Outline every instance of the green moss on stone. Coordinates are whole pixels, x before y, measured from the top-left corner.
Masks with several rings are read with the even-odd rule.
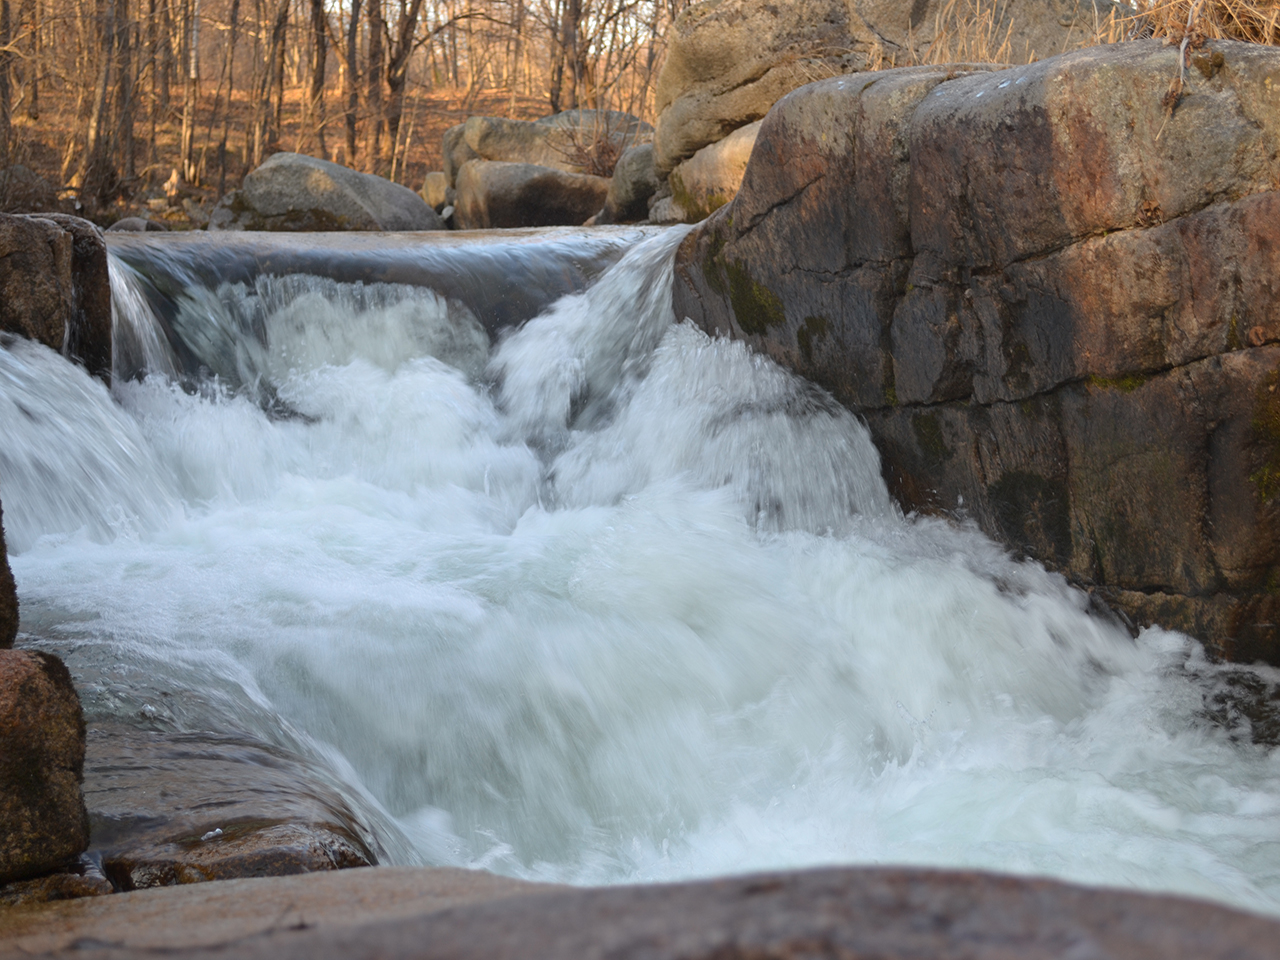
[[[1105,378],[1098,376],[1090,376],[1089,381],[1090,385],[1102,389],[1117,389],[1125,393],[1132,393],[1147,382],[1148,376],[1140,374],[1126,374],[1116,378]]]
[[[1240,338],[1238,329],[1239,319],[1238,315],[1233,313],[1229,322],[1227,341],[1227,350],[1234,351],[1242,349],[1244,345]]]
[[[930,469],[935,469],[953,456],[953,452],[945,442],[938,416],[933,413],[923,413],[912,416],[912,427],[918,447],[925,459]]]
[[[722,297],[726,295],[727,291],[722,275],[723,265],[721,256],[725,243],[724,236],[718,231],[714,231],[710,237],[707,254],[701,264],[702,273],[709,288],[714,292]]]
[[[796,334],[797,344],[806,361],[811,363],[813,359],[813,346],[815,341],[825,339],[829,332],[829,323],[826,318],[818,316],[811,316],[806,318]]]
[[[739,262],[726,262],[724,266],[729,285],[730,303],[740,327],[746,334],[764,336],[770,328],[785,323],[785,314],[782,302],[767,286],[753,279],[743,264]]]

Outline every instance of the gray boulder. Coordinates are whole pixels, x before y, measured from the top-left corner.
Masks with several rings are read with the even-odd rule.
[[[85,748],[85,727],[77,694],[65,665],[57,657],[41,652],[3,649],[0,654],[0,799],[0,882],[19,880],[57,869],[86,849],[89,842],[89,820],[80,790]]]
[[[477,157],[485,160],[535,164],[572,173],[610,174],[619,154],[629,146],[652,134],[652,128],[634,116],[616,111],[575,110],[532,121],[477,116],[469,118],[464,127],[466,144]]]
[[[445,229],[440,218],[423,199],[407,187],[321,159],[293,153],[277,153],[245,177],[242,188],[223,197],[209,219],[209,230],[313,231],[408,231]]]
[[[649,200],[658,188],[659,184],[653,160],[653,147],[651,143],[628,148],[621,156],[616,164],[604,207],[596,219],[597,224],[626,223],[647,219]]]
[[[475,160],[464,165],[459,175],[454,223],[460,229],[480,229],[498,227],[581,225],[603,207],[612,181],[606,178],[573,173],[533,164]]]
[[[107,228],[106,232],[168,232],[168,227],[159,222],[138,216],[130,216],[117,221]]]

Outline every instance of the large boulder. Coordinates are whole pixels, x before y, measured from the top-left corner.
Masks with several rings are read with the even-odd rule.
[[[26,216],[0,214],[0,332],[15,333],[38,341],[85,365],[94,374],[109,380],[111,371],[111,304],[106,248],[101,231],[87,220],[55,213]]]
[[[85,746],[85,728],[79,702],[66,666],[58,658],[40,651],[2,650],[0,658],[0,792],[0,884],[56,870],[89,846],[89,820],[80,790]]]
[[[574,110],[533,121],[477,116],[469,117],[464,126],[465,142],[476,158],[494,161],[534,164],[573,173],[601,174],[611,167],[623,150],[652,134],[652,128],[634,116],[616,111]]]
[[[650,219],[656,222],[698,222],[733,199],[742,181],[762,121],[756,121],[734,131],[722,140],[704,147],[675,167],[668,177],[670,199],[664,207],[650,210]]]
[[[443,222],[427,203],[409,188],[370,174],[364,174],[325,160],[294,153],[276,153],[244,178],[242,188],[223,197],[209,219],[209,230],[326,231],[409,231],[445,229]]]
[[[3,528],[3,511],[0,505],[0,649],[6,649],[11,647],[16,636],[19,624],[19,607],[15,583],[8,561]]]
[[[1158,622],[1208,639],[1220,655],[1280,662],[1280,406],[1280,191],[1280,102],[1268,93],[1280,80],[1280,50],[1216,41],[1194,55],[1185,98],[1173,105],[1165,97],[1179,70],[1178,51],[1155,40],[1086,49],[1018,68],[993,72],[924,68],[887,71],[867,80],[834,79],[807,86],[781,101],[765,121],[737,199],[687,238],[678,255],[677,312],[707,328],[741,338],[824,387],[865,418],[882,453],[886,478],[907,510],[963,511],[992,535],[1097,591],[1138,623]]]
[[[861,70],[885,59],[905,65],[929,54],[940,10],[947,0],[803,0],[782,4],[753,0],[704,0],[685,9],[669,32],[667,56],[655,87],[655,105],[659,115],[654,141],[657,170],[665,176],[682,160],[735,129],[759,119],[786,93],[821,77]],[[1125,9],[1110,0],[1012,0],[994,7],[991,33],[998,38],[1009,36],[1010,56],[1016,61],[1052,54],[1087,41],[1097,23],[1105,23],[1112,12]]]
[[[627,223],[647,219],[649,212],[649,201],[658,189],[659,185],[653,159],[653,145],[649,143],[628,148],[619,158],[615,167],[604,207],[597,219],[597,224]]]
[[[565,225],[581,225],[603,207],[612,181],[606,178],[568,172],[534,164],[474,160],[464,165],[459,175],[454,223],[461,229]]]

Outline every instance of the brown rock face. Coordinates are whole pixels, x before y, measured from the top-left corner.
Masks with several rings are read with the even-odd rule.
[[[3,528],[3,511],[0,505],[0,649],[6,649],[11,647],[16,636],[19,623],[19,608],[15,582],[8,563]]]
[[[611,179],[567,172],[533,164],[475,160],[465,164],[459,174],[454,222],[461,229],[569,225],[581,224],[603,208],[610,188]]]
[[[89,843],[89,822],[80,790],[85,744],[85,730],[79,702],[66,666],[55,656],[39,652],[0,650],[0,817],[0,882],[17,880],[51,871],[83,851]]]
[[[1212,641],[1223,655],[1280,662],[1280,505],[1280,400],[1280,191],[1280,97],[1280,51],[1222,41],[1201,52],[1222,55],[1221,70],[1188,72],[1188,93],[1170,115],[1163,98],[1178,70],[1177,49],[1145,41],[1083,50],[1012,70],[920,68],[823,81],[790,94],[766,117],[737,199],[688,237],[677,256],[676,314],[739,338],[820,384],[868,420],[891,487],[907,510],[963,510],[995,537],[1093,587],[1140,623],[1158,622]]]
[[[93,374],[109,380],[111,368],[111,333],[110,292],[105,242],[98,228],[83,219],[60,214],[21,216],[0,214],[0,330],[35,339],[85,365]]]

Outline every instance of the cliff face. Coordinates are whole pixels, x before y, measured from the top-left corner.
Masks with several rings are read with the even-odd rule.
[[[677,255],[676,315],[748,343],[824,387],[866,419],[882,455],[885,476],[906,510],[955,511],[974,518],[988,533],[1097,591],[1138,623],[1157,622],[1205,638],[1227,657],[1280,659],[1280,271],[1280,50],[1220,41],[1189,52],[1182,98],[1168,95],[1179,70],[1178,49],[1145,41],[1087,49],[1011,70],[917,68],[829,80],[804,87],[781,100],[765,120],[738,197],[692,233]]]

